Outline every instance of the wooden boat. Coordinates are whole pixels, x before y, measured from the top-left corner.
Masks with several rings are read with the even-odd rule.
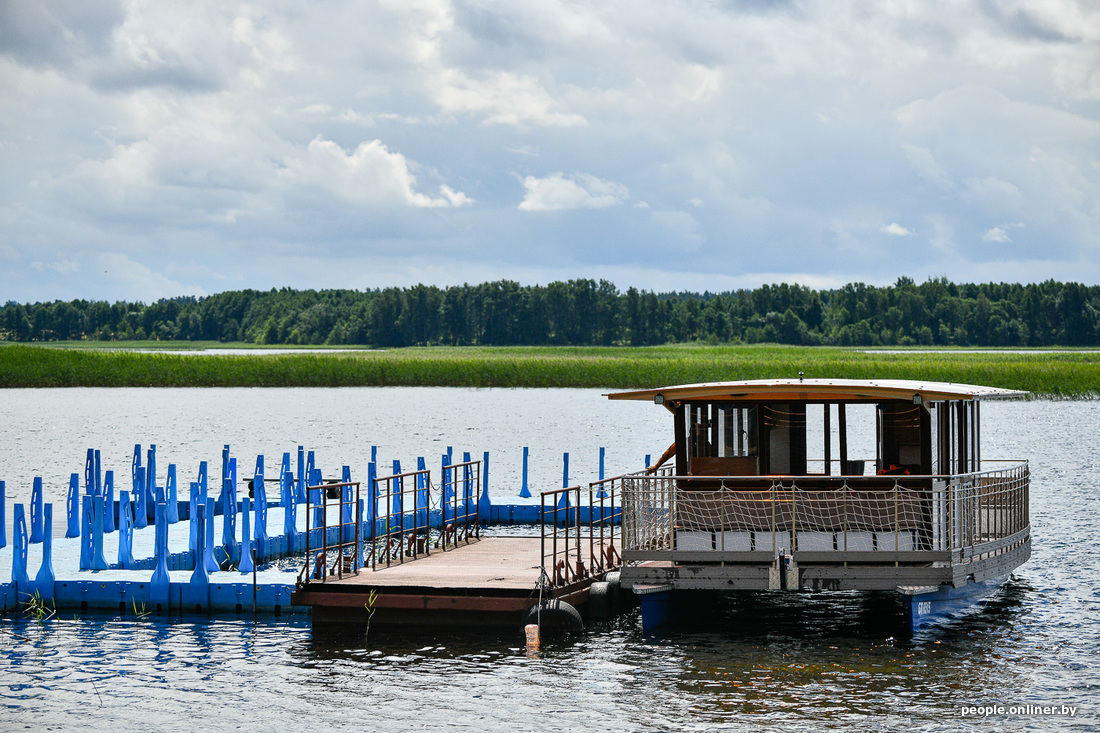
[[[652,401],[673,414],[675,441],[655,467],[621,477],[623,586],[633,589],[641,601],[643,628],[649,631],[672,621],[671,610],[694,590],[874,590],[900,593],[912,630],[994,591],[1030,555],[1029,476],[1027,461],[989,461],[981,453],[980,405],[983,400],[1024,396],[1023,392],[982,386],[901,380],[766,380],[684,385],[609,394],[610,399]]]

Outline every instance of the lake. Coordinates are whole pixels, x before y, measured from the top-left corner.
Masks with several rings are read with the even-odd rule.
[[[1031,461],[1033,557],[988,604],[966,616],[908,639],[900,638],[888,598],[855,594],[759,594],[721,599],[711,623],[661,637],[642,636],[637,611],[527,655],[520,630],[486,633],[313,630],[302,613],[276,621],[176,619],[124,615],[3,620],[0,630],[0,729],[215,729],[306,726],[390,731],[427,729],[526,730],[903,729],[920,731],[1088,729],[1097,725],[1100,594],[1100,450],[1096,439],[1100,402],[1088,401],[987,402],[982,408],[985,458],[1023,458]],[[133,444],[157,444],[159,474],[176,462],[182,486],[195,477],[199,460],[207,460],[216,476],[224,443],[240,461],[239,475],[251,475],[256,453],[265,453],[270,476],[285,450],[314,449],[326,477],[348,464],[356,478],[365,477],[372,444],[381,462],[413,465],[421,455],[435,468],[446,449],[490,454],[490,492],[494,500],[512,500],[519,489],[523,446],[529,446],[531,491],[561,486],[564,452],[570,453],[570,483],[596,479],[599,447],[606,447],[607,475],[640,468],[647,453],[657,457],[670,443],[670,418],[652,405],[608,401],[596,390],[486,390],[437,388],[349,388],[341,389],[131,389],[5,390],[0,393],[0,479],[6,480],[7,503],[29,500],[32,477],[43,475],[47,499],[62,503],[70,472],[82,472],[86,448],[99,448],[119,487],[128,488]],[[988,717],[970,710],[977,706],[993,708]]]

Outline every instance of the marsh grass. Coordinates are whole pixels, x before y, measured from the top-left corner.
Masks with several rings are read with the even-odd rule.
[[[41,597],[39,592],[36,589],[33,594],[28,594],[22,608],[24,617],[31,620],[40,625],[53,618],[57,611],[53,608]]]
[[[1100,395],[1100,354],[1088,351],[1023,351],[1008,353],[968,350],[933,352],[916,350],[875,353],[839,348],[771,346],[712,346],[691,344],[640,348],[598,347],[433,347],[370,351],[333,351],[329,353],[299,353],[283,350],[273,354],[201,355],[165,351],[139,352],[102,349],[75,349],[30,345],[0,346],[0,387],[145,387],[414,386],[635,388],[710,381],[794,377],[801,371],[809,378],[900,378],[982,384],[1024,390],[1038,396],[1084,397]]]

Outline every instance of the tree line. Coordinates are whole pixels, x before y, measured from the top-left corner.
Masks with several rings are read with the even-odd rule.
[[[621,291],[610,282],[579,279],[527,287],[508,280],[443,288],[425,285],[368,290],[239,290],[203,297],[177,297],[149,303],[76,300],[28,304],[9,302],[0,310],[0,341],[101,340],[211,341],[298,345],[366,345],[385,347],[424,345],[653,345],[676,342],[745,343],[858,346],[964,346],[1027,347],[1100,345],[1100,287],[1050,281],[1034,284],[955,284],[941,277],[918,284],[904,276],[891,286],[878,287],[856,282],[830,291],[785,284],[717,293]]]

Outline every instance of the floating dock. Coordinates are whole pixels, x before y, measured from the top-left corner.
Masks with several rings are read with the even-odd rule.
[[[364,568],[359,574],[325,583],[309,583],[292,595],[295,604],[311,607],[314,622],[365,622],[438,625],[443,613],[452,625],[490,625],[521,624],[525,613],[540,601],[539,584],[541,573],[541,536],[529,537],[485,537],[466,545],[420,558],[416,561],[372,569]],[[588,601],[586,588],[561,598],[575,607]]]
[[[284,454],[278,480],[264,479],[263,456],[258,457],[253,478],[238,487],[236,461],[223,450],[221,492],[215,497],[209,489],[206,464],[201,464],[187,502],[176,499],[176,466],[169,466],[167,486],[157,486],[155,447],[150,447],[145,464],[136,445],[132,470],[133,490],[115,496],[113,475],[101,471],[98,454],[89,450],[82,491],[80,476],[73,473],[66,509],[55,537],[53,505],[43,502],[41,482],[36,479],[29,506],[12,504],[9,541],[5,508],[0,499],[0,572],[11,581],[0,584],[0,605],[5,613],[97,610],[116,613],[213,614],[223,615],[311,613],[316,620],[458,625],[519,623],[531,608],[552,600],[583,606],[591,587],[617,566],[618,516],[613,497],[602,496],[602,483],[542,493],[541,503],[491,504],[488,498],[487,453],[482,461],[444,459],[438,485],[420,459],[418,470],[381,476],[372,461],[365,482],[353,482],[346,466],[340,479],[323,479],[311,453],[299,448],[297,470],[292,470],[290,453]],[[530,524],[533,536],[482,536],[482,528],[492,524]]]
[[[558,623],[570,623],[569,615],[588,605],[594,583],[602,583],[618,566],[618,530],[620,515],[601,481],[587,488],[587,506],[582,506],[582,488],[576,487],[541,493],[539,535],[524,537],[481,537],[478,501],[464,486],[476,481],[476,463],[457,464],[449,476],[445,470],[438,503],[432,501],[430,476],[418,471],[376,480],[374,535],[365,544],[354,533],[360,525],[339,519],[321,525],[324,545],[306,548],[314,564],[304,567],[292,598],[294,604],[311,607],[315,622],[336,622],[464,626],[517,625],[545,613]],[[320,517],[349,518],[346,507],[357,504],[352,497],[339,498],[331,494]]]

